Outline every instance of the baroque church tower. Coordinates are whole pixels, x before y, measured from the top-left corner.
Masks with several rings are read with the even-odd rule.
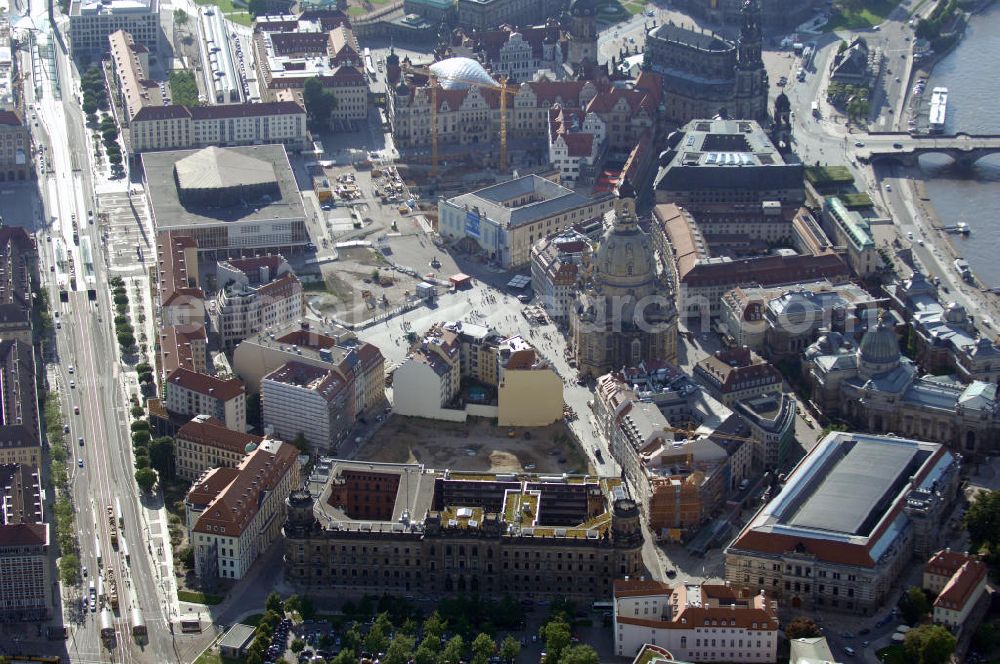
[[[745,0],[741,12],[741,25],[740,34],[737,44],[737,57],[734,107],[732,117],[739,119],[753,119],[764,124],[767,116],[768,78],[762,58],[761,8],[758,0]]]

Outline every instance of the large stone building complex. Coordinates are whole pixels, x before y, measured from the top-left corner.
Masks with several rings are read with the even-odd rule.
[[[44,490],[38,468],[32,465],[2,463],[0,467],[0,559],[0,622],[44,621],[52,617],[53,607],[53,561],[49,559],[50,527],[43,518]]]
[[[0,225],[0,339],[15,339],[29,346],[33,343],[32,320],[32,284],[37,275],[37,250],[34,238],[23,227]]]
[[[635,190],[626,178],[618,189],[613,211],[609,213],[608,226],[590,264],[590,270],[581,283],[582,291],[573,305],[569,318],[573,352],[579,373],[597,376],[623,366],[634,366],[649,360],[675,361],[676,357],[677,315],[668,286],[658,269],[651,237],[639,227],[635,209]]]
[[[943,523],[956,496],[959,483],[959,459],[941,445],[902,438],[833,432],[820,441],[788,475],[779,493],[760,509],[726,548],[726,580],[733,586],[771,593],[794,610],[818,608],[849,612],[855,615],[873,615],[890,596],[898,575],[909,566],[914,555],[924,559],[939,548]]]
[[[891,432],[905,436],[913,436],[950,446],[966,455],[990,454],[995,447],[1000,431],[1000,407],[996,384],[979,381],[964,384],[946,376],[921,376],[913,362],[901,354],[896,334],[880,314],[877,324],[867,331],[857,344],[850,338],[834,332],[824,335],[805,351],[804,369],[812,389],[812,400],[828,416],[845,419],[871,432]]]
[[[729,117],[764,122],[767,117],[768,78],[762,58],[762,38],[759,0],[750,0],[742,6],[739,39],[734,43],[718,35],[684,28],[669,22],[654,28],[646,35],[643,68],[663,76],[664,88],[672,92],[665,97],[665,115],[675,123],[682,124],[696,118],[710,118],[720,114]]]
[[[675,366],[653,361],[604,375],[597,380],[593,411],[597,428],[609,443],[610,452],[636,491],[636,499],[652,531],[658,538],[673,541],[688,540],[721,506],[729,494],[750,473],[754,455],[753,445],[744,441],[746,429],[730,409],[716,400]]]
[[[303,250],[309,241],[305,225],[305,208],[287,155],[282,145],[257,145],[225,148],[211,147],[202,149],[143,153],[141,158],[146,194],[157,232],[170,231],[194,239],[199,253],[219,257],[244,255],[249,251],[263,249],[291,256]]]
[[[529,262],[532,246],[541,239],[575,224],[599,218],[612,206],[608,197],[590,198],[537,175],[528,175],[451,198],[438,201],[439,231],[443,238],[480,251],[490,260],[506,268],[523,266]]]
[[[276,101],[267,103],[194,106],[172,105],[165,106],[143,105],[128,121],[127,144],[130,154],[164,150],[182,150],[215,146],[260,146],[264,144],[281,144],[290,150],[300,150],[306,145],[306,114],[302,105],[294,101]]]
[[[762,25],[770,34],[777,35],[790,30],[808,21],[815,13],[815,7],[809,3],[798,0],[759,0]],[[742,22],[743,10],[746,0],[678,0],[677,5],[693,15],[708,19],[711,23],[722,24],[730,28],[738,29]]]
[[[642,539],[638,509],[617,478],[566,476],[556,479],[524,474],[489,475],[431,471],[419,466],[334,460],[327,480],[311,492],[297,491],[288,499],[288,518],[285,524],[285,578],[307,592],[311,588],[347,588],[378,593],[480,593],[487,596],[554,597],[603,600],[611,596],[613,579],[640,574]]]

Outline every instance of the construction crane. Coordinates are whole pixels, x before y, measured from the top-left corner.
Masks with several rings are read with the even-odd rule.
[[[503,77],[498,85],[493,85],[476,80],[469,80],[448,76],[442,77],[432,73],[428,69],[427,73],[431,92],[431,100],[432,166],[431,175],[435,177],[438,173],[438,159],[439,155],[438,140],[438,97],[439,81],[443,80],[498,91],[500,98],[500,121],[499,134],[500,140],[499,163],[499,170],[504,173],[507,169],[507,95],[515,95],[518,89],[516,86],[509,85],[507,77]]]

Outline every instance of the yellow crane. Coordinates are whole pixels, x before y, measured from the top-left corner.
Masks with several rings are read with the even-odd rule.
[[[439,81],[443,80],[498,91],[500,98],[500,110],[499,133],[500,142],[499,161],[499,170],[504,173],[507,169],[507,95],[515,95],[518,88],[508,84],[508,78],[504,76],[499,84],[493,85],[476,80],[468,80],[451,76],[443,77],[431,73],[428,69],[427,73],[431,92],[431,114],[432,166],[431,175],[435,177],[438,173],[438,159],[439,155],[438,140],[438,97]]]

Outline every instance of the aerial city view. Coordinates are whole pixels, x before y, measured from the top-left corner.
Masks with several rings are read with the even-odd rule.
[[[1000,2],[966,0],[0,0],[0,664],[607,664],[925,664],[1000,663],[1000,439]]]

